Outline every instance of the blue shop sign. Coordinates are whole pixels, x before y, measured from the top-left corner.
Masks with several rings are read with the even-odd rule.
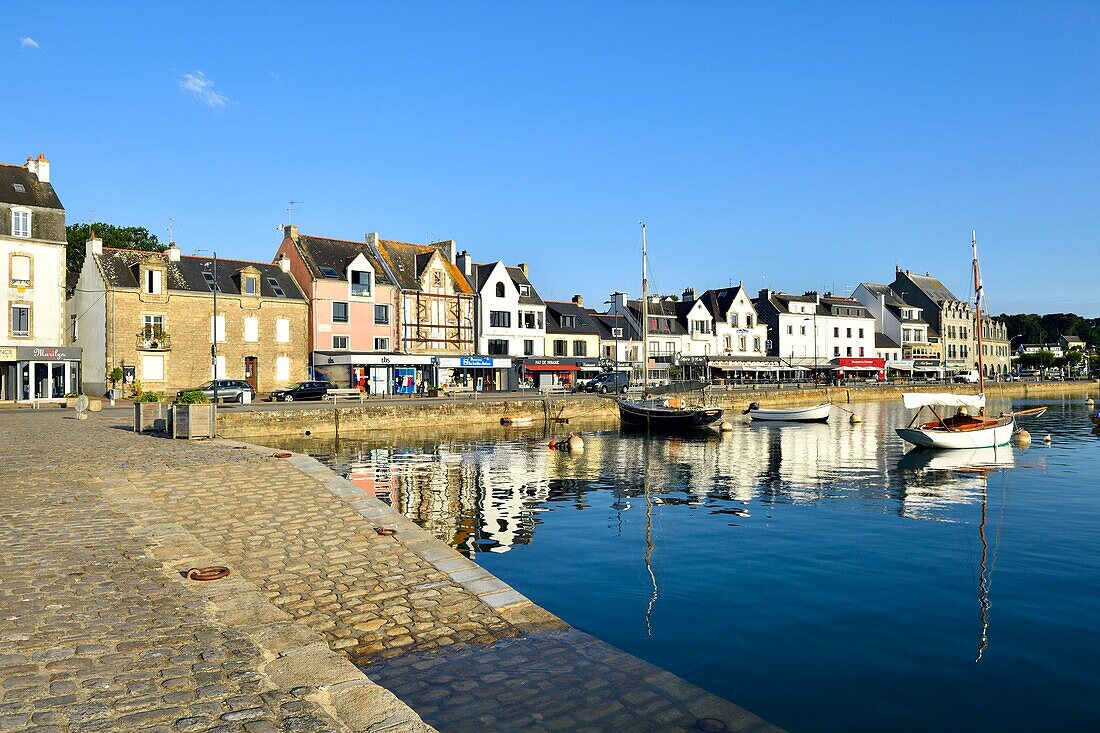
[[[465,356],[460,358],[460,367],[493,367],[493,361],[492,357],[474,356]]]

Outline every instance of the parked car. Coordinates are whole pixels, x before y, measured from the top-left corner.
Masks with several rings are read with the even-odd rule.
[[[214,400],[215,382],[217,386],[217,399],[218,403],[231,402],[243,404],[246,399],[243,394],[248,394],[248,401],[255,400],[256,392],[247,381],[238,379],[220,379],[209,381],[194,388],[177,391],[177,398],[186,392],[198,391],[204,393],[209,400]]]
[[[953,380],[956,383],[960,383],[977,384],[980,380],[980,376],[978,370],[970,370],[961,372],[954,375]]]
[[[274,390],[271,394],[271,400],[275,402],[280,401],[289,402],[305,400],[321,400],[327,395],[327,391],[336,387],[332,383],[325,381],[303,381],[279,390]]]
[[[622,372],[605,372],[596,376],[585,385],[585,391],[603,394],[614,393],[621,393],[626,389],[629,384],[629,374]]]

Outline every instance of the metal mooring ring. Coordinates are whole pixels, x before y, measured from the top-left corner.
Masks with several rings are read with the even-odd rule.
[[[292,454],[287,452],[272,453],[272,457],[275,458],[283,459],[292,457]]]
[[[220,579],[230,575],[230,568],[223,566],[212,566],[200,568],[192,568],[187,571],[187,578],[196,581],[210,581]]]
[[[378,535],[383,536],[393,536],[397,534],[397,530],[395,528],[389,527],[378,526],[373,529]]]

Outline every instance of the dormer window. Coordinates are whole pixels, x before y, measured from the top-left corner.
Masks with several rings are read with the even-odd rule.
[[[519,288],[520,295],[523,297],[528,297],[530,294],[530,290],[529,286],[525,285],[520,285]]]
[[[162,290],[162,280],[163,274],[161,270],[157,269],[147,269],[145,273],[144,288],[145,293],[155,295],[161,294]]]
[[[257,277],[253,276],[244,276],[243,281],[243,291],[245,295],[255,296],[259,294],[259,281]]]
[[[31,212],[26,209],[12,209],[12,227],[11,229],[13,237],[29,238],[31,235]]]
[[[351,295],[357,297],[371,297],[372,289],[371,273],[366,271],[350,271]]]

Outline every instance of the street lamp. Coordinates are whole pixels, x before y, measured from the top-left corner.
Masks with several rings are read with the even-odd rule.
[[[614,348],[614,372],[616,375],[615,379],[618,380],[618,358],[619,338],[623,331],[621,325],[622,313],[616,308],[616,325],[612,330],[613,337],[615,345]],[[611,300],[605,302],[608,306],[617,302],[617,297],[626,293],[616,291],[610,294]],[[617,386],[617,380],[614,384]]]
[[[217,343],[217,294],[218,290],[217,277],[217,256],[216,251],[210,250],[196,250],[196,253],[204,253],[209,251],[212,256],[212,274],[213,282],[211,286],[213,294],[213,318],[211,326],[211,348],[212,370],[213,398],[213,404],[216,406],[218,402]],[[210,261],[203,265],[204,269],[210,266]]]

